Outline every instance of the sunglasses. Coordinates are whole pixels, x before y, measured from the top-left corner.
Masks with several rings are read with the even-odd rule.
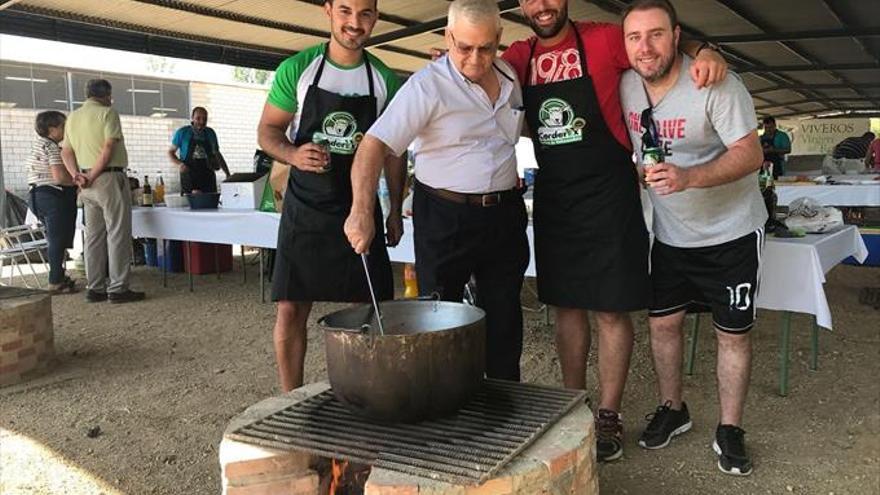
[[[640,119],[640,125],[645,131],[642,136],[642,142],[643,148],[659,148],[660,146],[659,133],[657,129],[656,124],[653,118],[653,110],[651,106],[642,111]]]

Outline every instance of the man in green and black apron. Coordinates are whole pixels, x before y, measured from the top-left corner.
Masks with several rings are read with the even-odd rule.
[[[207,126],[208,114],[204,107],[195,107],[192,112],[190,125],[182,127],[176,131],[172,139],[172,145],[168,152],[170,160],[179,168],[180,174],[181,192],[187,194],[196,191],[207,193],[217,192],[215,170],[222,169],[228,179],[230,175],[228,167],[220,151],[217,136],[214,130]]]
[[[282,390],[287,391],[302,385],[307,331],[306,325],[313,301],[364,302],[371,298],[361,259],[351,248],[343,232],[343,225],[352,203],[351,168],[353,156],[364,134],[399,88],[399,81],[391,70],[363,49],[378,17],[377,0],[326,0],[324,9],[330,20],[331,36],[329,42],[311,47],[286,60],[279,66],[260,121],[258,135],[260,147],[273,157],[292,166],[284,199],[273,278],[272,299],[279,304],[273,338]],[[386,171],[391,201],[387,238],[389,245],[396,245],[402,232],[401,205],[405,166],[403,160],[394,157],[387,162]],[[372,284],[380,301],[393,298],[393,281],[384,236],[378,236],[370,247],[368,259]],[[378,205],[373,212],[377,223],[383,219]]]
[[[593,311],[598,325],[600,398],[596,417],[598,459],[604,462],[622,456],[622,426],[619,413],[633,342],[633,327],[628,312],[647,308],[649,291],[648,268],[649,241],[642,211],[638,175],[631,159],[632,149],[622,117],[618,87],[622,72],[629,68],[621,28],[613,24],[569,21],[566,0],[520,0],[520,6],[536,36],[510,45],[502,57],[515,68],[522,84],[526,118],[532,137],[539,168],[535,181],[533,214],[538,293],[541,302],[555,307],[558,351],[565,387],[582,389],[586,387],[586,364],[590,341],[588,311]],[[705,50],[693,75],[700,83],[723,76],[726,68],[723,59],[711,50]],[[701,44],[689,43],[687,48],[700,52]]]

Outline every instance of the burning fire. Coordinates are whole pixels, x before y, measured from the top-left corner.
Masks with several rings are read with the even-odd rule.
[[[339,461],[332,459],[331,472],[332,477],[329,489],[328,495],[336,495],[337,489],[341,484],[341,478],[348,466],[348,461],[343,460]]]

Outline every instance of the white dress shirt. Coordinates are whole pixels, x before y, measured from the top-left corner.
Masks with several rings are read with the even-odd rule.
[[[483,193],[507,190],[515,187],[517,179],[515,146],[520,136],[524,118],[522,95],[514,70],[500,58],[496,60],[494,70],[500,83],[500,95],[493,105],[487,94],[478,84],[470,82],[457,70],[451,60],[444,56],[414,74],[402,87],[379,118],[367,132],[390,147],[396,155],[400,155],[413,143],[416,179],[430,187],[465,193]]]

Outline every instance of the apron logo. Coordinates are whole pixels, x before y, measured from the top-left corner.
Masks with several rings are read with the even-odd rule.
[[[539,142],[543,145],[549,146],[565,144],[581,141],[586,123],[583,118],[576,117],[573,109],[569,103],[559,98],[550,98],[542,103],[538,113],[539,120],[542,125],[538,127],[537,133]]]
[[[355,118],[351,113],[339,111],[331,113],[324,118],[322,125],[323,132],[315,132],[311,140],[316,143],[326,143],[331,153],[346,155],[352,155],[356,150],[358,145],[363,138],[364,134],[357,131],[357,122]]]

